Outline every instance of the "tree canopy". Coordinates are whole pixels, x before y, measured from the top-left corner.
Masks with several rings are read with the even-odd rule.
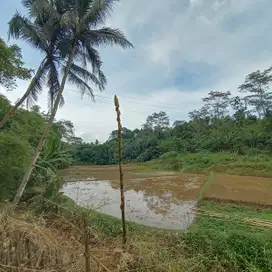
[[[3,39],[0,39],[0,84],[8,90],[13,90],[16,86],[16,80],[19,79],[24,79],[22,80],[30,79],[33,70],[25,68],[22,60],[21,49],[16,45],[12,45],[8,46],[4,41]]]
[[[244,83],[239,86],[240,91],[246,93],[246,96],[244,98],[248,104],[254,107],[256,112],[258,113],[259,117],[264,116],[271,111],[272,103],[272,91],[270,90],[271,86],[272,76],[272,66],[267,69],[263,71],[258,70],[249,74],[246,78]]]

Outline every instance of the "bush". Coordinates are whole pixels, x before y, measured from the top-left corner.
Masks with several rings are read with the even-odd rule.
[[[183,239],[187,246],[187,250],[191,253],[197,252],[206,255],[211,265],[214,262],[218,261],[225,265],[228,268],[235,267],[240,269],[237,271],[249,271],[248,268],[251,267],[263,272],[267,271],[271,271],[272,263],[272,235],[252,233],[241,230],[235,231],[235,227],[230,230],[232,231],[223,230],[221,231],[214,228],[208,229],[205,228],[187,232]]]
[[[22,140],[19,136],[9,133],[0,132],[0,151],[1,149],[0,156],[0,200],[10,200],[13,198],[21,180],[24,172],[24,168],[28,161],[29,155],[31,148],[26,141]]]
[[[166,153],[161,156],[158,160],[154,161],[153,166],[169,170],[181,171],[194,172],[210,172],[208,171],[226,172],[231,174],[250,175],[268,176],[272,176],[271,163],[272,165],[272,158],[266,155],[250,156],[244,155],[244,156],[233,153],[227,153],[223,152],[219,153],[190,153],[185,154],[172,151]],[[152,166],[152,162],[150,165]]]

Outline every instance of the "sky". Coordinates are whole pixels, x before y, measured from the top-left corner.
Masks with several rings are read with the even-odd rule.
[[[139,128],[145,121],[146,117],[154,112],[163,110],[169,115],[172,122],[176,120],[187,120],[189,111],[201,108],[201,100],[210,90],[229,91],[233,94],[238,94],[238,87],[244,80],[246,75],[259,69],[263,70],[271,66],[272,52],[272,37],[271,32],[272,0],[128,0],[121,0],[107,22],[108,26],[121,29],[133,44],[135,48],[125,50],[115,47],[99,48],[103,62],[103,70],[108,79],[108,83],[105,91],[101,93],[97,90],[95,104],[87,95],[82,98],[76,87],[67,84],[64,93],[66,104],[58,111],[56,119],[69,119],[74,123],[76,135],[83,138],[87,143],[96,139],[103,142],[107,139],[111,131],[116,129],[116,120],[113,102],[114,94],[118,95],[121,108],[123,126],[132,129]],[[1,1],[0,8],[0,37],[7,40],[8,22],[16,11],[23,12],[20,0]],[[35,69],[43,57],[25,42],[10,39],[9,43],[17,43],[22,49],[23,60],[26,66]],[[9,98],[11,102],[15,102],[27,88],[29,81],[18,81],[18,86],[13,92],[8,92],[2,88],[0,91]],[[38,105],[47,112],[47,91],[46,86],[39,98]]]

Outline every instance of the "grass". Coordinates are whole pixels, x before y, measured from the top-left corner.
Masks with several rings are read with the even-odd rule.
[[[75,242],[75,239],[71,239],[71,233],[63,230],[54,226],[57,220],[53,223],[45,220],[42,216],[35,216],[31,210],[26,210],[26,209],[14,212],[12,205],[7,204],[1,205],[0,212],[0,242],[1,246],[0,255],[0,271],[70,271],[72,272],[81,271],[82,266],[79,261],[79,257],[81,252],[81,248],[80,244]],[[63,226],[63,221],[59,223]]]
[[[162,170],[158,168],[154,168],[150,167],[146,164],[134,164],[133,167],[135,168],[135,172],[142,173],[156,172],[160,172]]]
[[[267,208],[250,207],[245,205],[223,204],[202,200],[200,204],[199,208],[208,212],[215,212],[230,216],[230,219],[216,218],[204,216],[198,217],[188,231],[176,231],[162,230],[151,228],[129,222],[127,223],[129,240],[128,245],[129,251],[133,259],[129,268],[135,271],[173,272],[184,271],[247,271],[251,272],[262,271],[267,272],[272,270],[272,230],[241,223],[239,217],[272,220],[272,210]],[[102,232],[105,238],[116,238],[121,240],[121,221],[108,215],[92,212],[90,216],[90,224],[94,230]]]
[[[239,217],[254,218],[272,220],[272,212],[271,208],[267,208],[255,206],[255,207],[239,204],[223,204],[225,205],[220,204],[210,201],[203,201],[201,205],[201,208],[205,210],[210,212],[214,212],[223,213],[227,215],[231,215],[233,217]]]
[[[58,214],[44,213],[43,218],[40,214],[35,217],[32,212],[23,211],[16,215],[4,216],[9,219],[3,225],[6,234],[8,229],[13,231],[9,235],[10,240],[9,244],[15,244],[19,241],[22,248],[24,238],[30,238],[32,243],[30,247],[33,252],[39,252],[35,260],[40,257],[39,253],[44,251],[43,258],[53,270],[57,256],[64,258],[67,253],[74,252],[73,258],[82,254],[83,247],[79,231],[73,231],[81,228],[80,223],[80,215],[89,212],[90,245],[92,254],[101,262],[112,271],[117,271],[162,272],[181,272],[185,271],[200,272],[244,271],[253,272],[261,271],[266,272],[272,271],[272,233],[271,229],[262,228],[242,223],[238,220],[239,217],[256,218],[272,220],[272,210],[242,205],[220,204],[202,199],[199,208],[208,212],[216,212],[230,216],[229,219],[199,216],[187,231],[175,231],[155,229],[129,222],[127,223],[128,233],[128,243],[124,253],[121,246],[122,241],[121,220],[110,216],[87,210],[76,205],[73,201],[66,197],[62,197]],[[84,271],[84,263],[81,258],[77,258],[74,269],[68,271]],[[35,202],[33,207],[37,208],[41,203]],[[99,271],[97,267],[93,264],[93,271]],[[16,225],[11,218],[17,218]],[[0,268],[5,260],[1,259]],[[39,221],[44,222],[40,227]],[[56,271],[64,271],[60,268]],[[61,262],[57,262],[60,267]],[[41,269],[40,265],[36,269]],[[0,236],[3,240],[4,235]],[[53,260],[50,256],[54,256]]]
[[[222,205],[211,202],[203,201],[200,208],[210,212],[219,212],[231,216],[231,220],[223,220],[216,218],[207,217],[203,216],[197,219],[189,231],[185,234],[183,238],[190,252],[196,252],[204,254],[209,260],[207,265],[211,265],[215,262],[219,262],[220,266],[228,267],[229,271],[272,271],[272,233],[271,229],[260,228],[242,223],[237,219],[240,217],[265,219],[272,220],[272,211],[268,209],[253,208],[243,205],[226,204]]]
[[[197,204],[200,205],[203,200],[204,196],[207,192],[209,188],[213,181],[213,177],[214,173],[212,172],[211,172],[208,177],[207,180],[202,187],[198,195],[197,200]]]
[[[185,172],[202,173],[209,173],[210,171],[221,172],[232,174],[240,175],[255,176],[272,177],[272,157],[265,155],[248,156],[244,155],[244,156],[232,153],[198,153],[182,154],[175,152],[170,152],[163,154],[160,158],[146,163],[146,166],[150,168],[179,171]]]

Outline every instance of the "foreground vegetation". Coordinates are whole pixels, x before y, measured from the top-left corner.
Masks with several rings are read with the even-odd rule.
[[[152,229],[131,223],[128,224],[129,232],[129,243],[132,247],[132,252],[137,261],[134,260],[133,267],[138,271],[225,271],[271,271],[272,267],[272,233],[271,229],[253,227],[249,225],[241,223],[237,217],[251,218],[272,219],[272,212],[270,209],[264,210],[235,205],[222,205],[203,201],[200,208],[209,212],[220,211],[221,214],[231,214],[231,219],[220,219],[208,216],[200,216],[190,228],[190,229],[184,232],[180,231],[169,231]],[[99,229],[103,229],[104,233],[117,238],[120,233],[120,221],[113,218],[99,214],[94,214],[89,222]]]
[[[27,212],[8,213],[8,219],[4,219],[1,213],[1,220],[7,223],[2,225],[9,229],[9,249],[14,245],[16,237],[13,232],[16,224],[17,233],[24,232],[20,239],[19,244],[29,243],[31,250],[40,249],[39,254],[33,256],[34,260],[42,253],[43,262],[39,263],[39,269],[47,268],[54,269],[58,266],[59,271],[84,271],[84,258],[78,258],[84,251],[84,227],[82,219],[87,213],[88,217],[88,231],[90,236],[91,260],[93,271],[98,271],[98,265],[103,272],[102,265],[112,271],[152,271],[156,272],[191,271],[248,271],[252,272],[259,271],[271,271],[272,265],[272,235],[271,228],[253,226],[241,222],[238,218],[258,218],[267,220],[272,219],[272,211],[268,209],[263,209],[237,205],[223,205],[205,201],[201,202],[199,208],[210,213],[216,212],[225,215],[232,215],[228,219],[224,217],[219,218],[210,216],[199,216],[190,228],[186,231],[172,231],[149,228],[128,222],[128,243],[124,252],[121,245],[122,235],[120,220],[109,216],[80,208],[67,198],[61,197],[58,207],[58,214],[52,213],[55,209],[54,205],[43,199],[37,199],[29,207]],[[39,208],[48,210],[41,218]],[[30,268],[31,264],[24,261],[24,268]],[[15,264],[10,261],[9,266],[16,266],[20,263]],[[70,260],[65,262],[65,258],[68,254]],[[2,260],[1,267],[6,267]],[[13,227],[9,224],[16,223]],[[60,258],[56,263],[55,258]],[[56,239],[55,243],[52,239]]]

